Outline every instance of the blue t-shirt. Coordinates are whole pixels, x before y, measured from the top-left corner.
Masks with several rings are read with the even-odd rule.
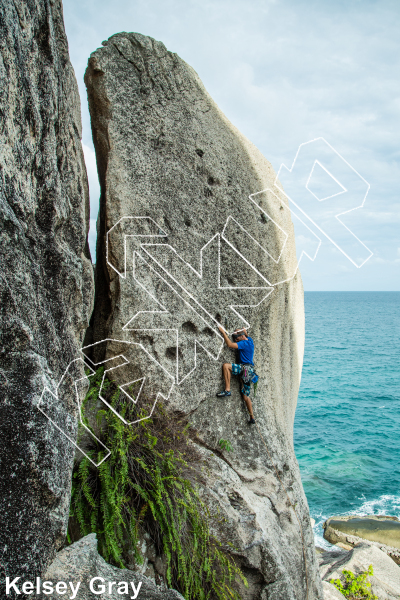
[[[239,363],[244,364],[249,364],[253,365],[254,349],[254,344],[253,339],[249,337],[245,340],[239,341],[237,342],[238,348],[238,355]]]

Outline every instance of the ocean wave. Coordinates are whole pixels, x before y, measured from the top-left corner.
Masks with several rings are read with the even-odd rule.
[[[313,529],[315,542],[315,545],[326,550],[330,550],[335,546],[323,538],[323,523],[329,518],[336,516],[359,515],[357,516],[376,515],[384,515],[400,517],[400,495],[383,494],[378,498],[370,500],[360,497],[361,503],[358,508],[354,508],[350,510],[338,513],[324,514],[321,511],[313,514],[311,510],[311,515],[315,522]]]
[[[316,532],[314,532],[314,536],[315,546],[316,546],[325,550],[332,550],[333,546],[333,545],[326,540],[320,535]]]
[[[355,514],[361,515],[370,514],[378,514],[394,516],[400,518],[400,496],[395,495],[383,494],[379,498],[371,500],[365,500],[357,510]]]

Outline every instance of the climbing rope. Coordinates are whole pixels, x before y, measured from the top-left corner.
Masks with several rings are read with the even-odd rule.
[[[306,591],[306,600],[308,600],[308,576],[306,556],[305,546],[303,533],[301,523],[294,506],[291,501],[285,486],[280,478],[279,473],[272,459],[271,455],[269,451],[266,443],[256,421],[256,426],[266,450],[275,472],[277,478],[281,484],[291,507],[296,517],[299,527],[302,543],[303,556],[305,569]]]

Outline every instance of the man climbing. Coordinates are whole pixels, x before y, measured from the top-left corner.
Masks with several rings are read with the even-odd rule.
[[[238,363],[224,363],[222,367],[222,371],[225,383],[225,389],[217,394],[217,397],[224,397],[231,396],[230,385],[231,373],[235,375],[241,375],[243,385],[241,392],[243,398],[246,404],[250,417],[249,424],[255,424],[255,422],[250,395],[250,385],[254,374],[255,374],[253,361],[254,353],[254,343],[251,337],[248,337],[246,329],[236,329],[232,336],[234,341],[231,341],[224,329],[220,325],[219,330],[223,336],[227,346],[232,349],[238,350]]]

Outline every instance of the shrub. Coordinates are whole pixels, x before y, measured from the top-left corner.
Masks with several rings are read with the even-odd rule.
[[[373,575],[373,568],[371,564],[367,570],[356,577],[350,570],[343,570],[343,574],[345,578],[344,586],[340,579],[331,579],[330,583],[334,585],[344,596],[350,600],[378,600],[377,596],[371,593],[369,589],[372,585],[367,580],[368,576]]]
[[[228,440],[220,439],[219,444],[220,447],[224,450],[228,451],[228,452],[232,451],[232,447],[229,441]]]

